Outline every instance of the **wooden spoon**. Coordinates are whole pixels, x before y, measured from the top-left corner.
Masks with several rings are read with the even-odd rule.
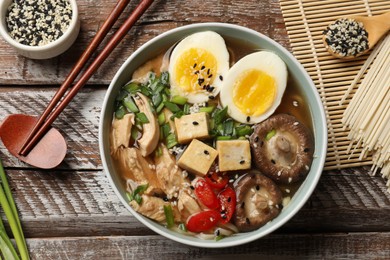
[[[14,114],[5,118],[0,127],[0,137],[4,145],[9,151],[13,155],[22,161],[39,168],[48,169],[53,168],[59,165],[65,157],[67,149],[66,143],[62,135],[54,128],[50,129],[30,152],[28,155],[24,156],[20,155],[19,151],[27,137],[38,120],[38,117],[31,116],[20,114]]]
[[[373,48],[378,41],[390,30],[390,12],[385,13],[380,15],[368,17],[362,16],[350,16],[345,18],[355,19],[354,20],[363,24],[364,28],[368,33],[368,48],[354,56],[343,56],[338,53],[334,52],[329,46],[325,39],[327,37],[323,35],[322,39],[327,51],[335,57],[343,59],[351,59],[362,55],[366,53]]]

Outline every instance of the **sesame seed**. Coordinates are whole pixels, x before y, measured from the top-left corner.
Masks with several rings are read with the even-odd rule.
[[[210,97],[209,95],[209,99],[214,99],[215,97],[211,95]]]
[[[69,1],[65,0],[32,0],[18,1],[14,0],[8,8],[6,15],[6,23],[7,29],[11,37],[22,44],[32,46],[42,46],[56,40],[62,36],[69,27],[72,15],[72,9]]]
[[[193,121],[192,124],[194,125],[198,125],[200,124],[196,121]]]
[[[242,160],[239,162],[241,165],[245,163],[245,160]]]
[[[298,101],[293,100],[295,101],[293,101],[293,106],[296,107],[298,107]]]
[[[202,65],[201,70],[204,70],[205,68],[205,66],[203,66]]]
[[[223,76],[221,75],[220,74],[219,78],[222,82],[223,80]]]
[[[250,116],[247,116],[246,121],[249,122],[250,120]]]
[[[300,123],[298,122],[294,122],[293,125],[296,126]]]
[[[209,151],[205,150],[204,149],[204,154],[209,155]]]
[[[196,68],[197,64],[198,63],[194,63],[193,68]]]

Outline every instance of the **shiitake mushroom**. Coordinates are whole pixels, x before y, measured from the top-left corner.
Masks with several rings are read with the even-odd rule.
[[[269,178],[265,176],[257,170],[251,170],[238,179],[234,184],[237,200],[236,209],[233,220],[239,231],[244,232],[248,232],[257,229],[273,219],[279,214],[282,208],[282,193],[278,186]]]
[[[253,156],[253,160],[257,168],[263,173],[278,183],[292,183],[300,180],[308,174],[313,159],[314,145],[313,138],[309,129],[300,122],[293,116],[286,114],[277,114],[254,126],[254,133],[250,137],[250,143]]]

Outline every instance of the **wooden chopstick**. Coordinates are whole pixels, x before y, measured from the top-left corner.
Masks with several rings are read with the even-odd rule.
[[[27,138],[19,152],[20,155],[25,156],[32,150],[37,143],[50,127],[53,122],[69,103],[77,93],[81,87],[85,85],[90,78],[119,43],[136,22],[153,2],[153,0],[142,0],[136,8],[126,20],[103,49],[100,53],[86,70],[79,80],[64,97],[65,92],[70,88],[70,86],[95,50],[104,38],[110,29],[128,4],[130,0],[119,0],[116,6],[83,54],[55,95],[39,119]],[[63,101],[59,100],[64,96]]]

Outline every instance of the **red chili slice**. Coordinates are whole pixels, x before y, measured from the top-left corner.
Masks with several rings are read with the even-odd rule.
[[[195,189],[194,191],[197,197],[202,204],[210,209],[219,209],[220,205],[219,201],[216,195],[210,185],[202,178],[199,178],[195,184]]]
[[[193,215],[188,218],[187,223],[187,230],[191,231],[192,232],[200,232],[207,231],[216,226],[221,217],[219,212],[214,210],[209,210],[201,212],[200,212]]]
[[[221,208],[221,223],[225,224],[229,222],[231,219],[235,210],[236,204],[236,195],[235,191],[231,187],[227,187],[217,195],[220,202]]]
[[[227,176],[220,174],[219,174],[216,172],[210,172],[210,173],[206,175],[205,179],[207,182],[211,187],[216,189],[219,190],[223,189],[228,183],[228,179]]]

